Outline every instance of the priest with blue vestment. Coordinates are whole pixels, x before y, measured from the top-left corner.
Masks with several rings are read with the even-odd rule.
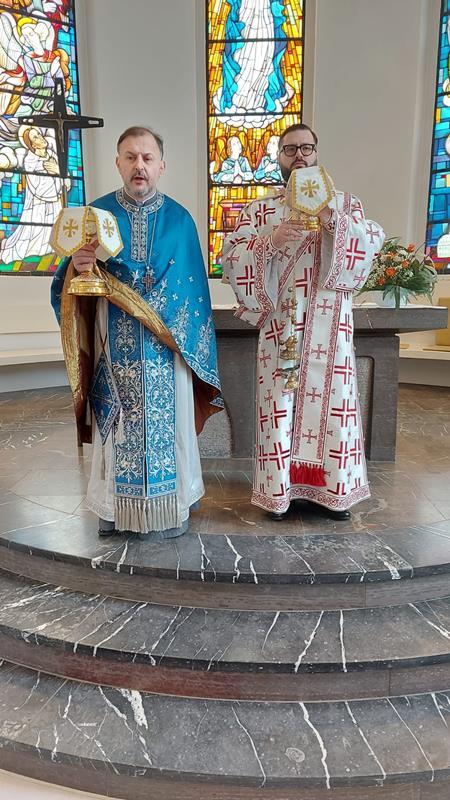
[[[137,532],[141,538],[163,539],[178,536],[187,531],[190,509],[197,504],[204,493],[197,436],[209,416],[223,408],[217,367],[215,333],[207,278],[195,225],[186,209],[156,188],[164,169],[162,138],[149,128],[135,127],[127,129],[118,140],[116,162],[124,187],[91,203],[92,207],[109,211],[116,219],[124,247],[117,256],[108,258],[101,267],[118,290],[109,297],[74,297],[67,291],[73,276],[93,270],[97,242],[86,245],[60,263],[52,284],[52,304],[61,326],[66,361],[73,394],[80,442],[93,442],[92,468],[87,491],[87,507],[99,517],[99,535],[109,535],[118,531]],[[157,315],[168,335],[160,337],[145,323],[149,314]]]

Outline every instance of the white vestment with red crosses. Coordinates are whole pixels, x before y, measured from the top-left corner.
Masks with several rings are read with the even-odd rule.
[[[236,315],[259,328],[257,396],[257,425],[254,480],[252,502],[266,510],[284,512],[292,499],[306,499],[335,510],[345,510],[370,495],[365,462],[363,437],[356,380],[356,368],[353,343],[352,293],[363,285],[368,276],[373,259],[383,243],[384,233],[376,223],[366,220],[360,201],[349,194],[338,192],[329,205],[333,212],[330,223],[317,232],[300,232],[298,240],[276,250],[270,236],[276,226],[289,215],[283,195],[257,200],[244,208],[234,231],[225,241],[223,263],[225,276],[229,279],[240,304]],[[296,320],[299,389],[286,391],[286,368],[290,364],[279,357],[285,340],[290,335],[294,280],[297,303]]]

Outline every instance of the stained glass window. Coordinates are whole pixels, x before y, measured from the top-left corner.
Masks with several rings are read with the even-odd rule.
[[[207,0],[208,31],[207,50],[208,77],[209,173],[209,273],[212,278],[222,276],[221,254],[224,234],[233,229],[242,206],[272,190],[282,182],[277,159],[279,135],[289,125],[301,121],[302,101],[304,0]]]
[[[427,247],[435,263],[436,268],[443,274],[450,274],[450,86],[450,0],[442,0],[439,39],[435,117],[432,148],[431,169],[426,240]]]
[[[61,78],[64,82],[68,112],[80,113],[75,31],[74,0],[0,0],[0,179],[1,189],[0,252],[0,273],[46,274],[54,271],[58,263],[49,243],[51,228],[64,202],[69,205],[84,204],[84,189],[80,132],[74,131],[70,134],[68,164],[69,178],[64,181],[59,177],[54,130],[50,128],[39,128],[22,122],[25,117],[52,111],[55,78]]]

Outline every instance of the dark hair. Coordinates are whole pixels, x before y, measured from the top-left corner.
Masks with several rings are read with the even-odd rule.
[[[131,126],[124,131],[120,136],[117,142],[117,151],[119,151],[120,146],[125,139],[130,136],[135,137],[142,136],[148,134],[152,135],[156,142],[158,146],[160,153],[162,159],[163,157],[163,140],[162,136],[154,131],[154,130],[147,126]]]
[[[281,133],[279,141],[279,149],[281,149],[282,143],[285,136],[289,133],[300,130],[308,130],[312,134],[316,147],[318,143],[318,138],[316,134],[308,125],[301,123],[296,123],[298,124],[293,124],[288,127]]]

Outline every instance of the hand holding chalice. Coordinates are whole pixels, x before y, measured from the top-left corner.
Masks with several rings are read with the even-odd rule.
[[[97,266],[97,259],[104,260],[110,256],[115,256],[122,250],[123,246],[116,219],[111,213],[103,210],[89,207],[65,208],[61,211],[52,231],[51,242],[58,255],[65,256],[71,256],[75,270],[80,274],[72,279],[68,292],[72,294],[84,296],[107,296],[109,292],[108,287]]]

